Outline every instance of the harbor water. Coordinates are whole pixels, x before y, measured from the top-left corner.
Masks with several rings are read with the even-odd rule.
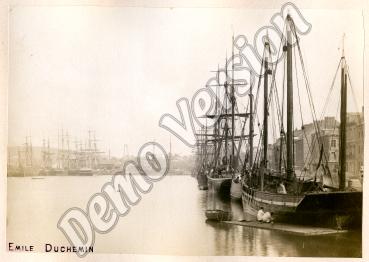
[[[242,220],[243,216],[241,203],[221,198],[209,191],[198,191],[196,179],[190,176],[174,176],[168,175],[162,180],[155,183],[151,191],[143,195],[139,203],[132,207],[128,215],[119,218],[117,225],[109,233],[103,234],[96,233],[95,238],[94,253],[129,253],[173,255],[225,255],[256,256],[298,256],[341,257],[361,257],[361,232],[351,232],[325,236],[300,236],[274,231],[206,221],[204,210],[216,208],[232,212],[233,220]],[[79,207],[85,210],[89,199],[92,195],[101,191],[101,187],[107,182],[111,180],[111,176],[59,177],[55,176],[38,179],[27,177],[8,177],[8,185],[7,242],[13,242],[18,244],[35,246],[35,252],[44,252],[44,247],[46,243],[56,246],[69,245],[65,237],[57,227],[57,223],[62,214],[70,208]]]

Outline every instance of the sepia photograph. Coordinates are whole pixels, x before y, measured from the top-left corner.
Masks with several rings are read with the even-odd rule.
[[[282,258],[365,258],[365,177],[366,163],[365,135],[368,81],[368,2],[324,1],[320,4],[302,1],[204,1],[200,2],[168,1],[75,2],[11,1],[6,5],[7,23],[7,87],[2,87],[2,101],[6,101],[4,133],[4,224],[5,251],[10,260],[36,261],[34,255],[44,255],[47,261],[77,259],[98,259],[100,255],[144,255],[148,260],[160,256],[205,260],[213,258],[225,260],[277,257]]]

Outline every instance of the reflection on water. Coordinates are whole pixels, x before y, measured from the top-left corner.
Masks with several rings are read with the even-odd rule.
[[[219,252],[218,255],[224,254],[229,255],[266,256],[285,256],[344,257],[361,257],[361,232],[352,232],[341,234],[326,236],[298,236],[286,233],[268,230],[238,226],[210,221],[206,221],[207,225],[213,227],[215,231],[216,247]],[[232,212],[233,220],[239,221],[244,219],[243,215],[242,204],[241,202],[231,200],[220,196],[209,187],[207,194],[207,209],[219,209]]]
[[[127,216],[120,218],[116,227],[110,232],[106,234],[96,234],[95,252],[102,253],[131,253],[154,254],[183,255],[237,255],[260,256],[326,256],[361,257],[361,233],[355,232],[332,236],[304,237],[267,230],[251,228],[206,221],[204,210],[213,208],[231,211],[233,215],[233,220],[243,220],[242,203],[220,198],[211,191],[198,191],[195,178],[187,176],[168,176],[162,181],[155,183],[152,191],[143,196],[139,204],[133,207]],[[62,213],[71,207],[80,207],[84,209],[90,196],[100,191],[103,184],[112,178],[107,176],[96,176],[94,177],[48,177],[41,180],[27,178],[8,178],[8,211],[7,240],[22,244],[35,245],[35,250],[43,252],[44,243],[50,243],[56,245],[67,245],[65,238],[56,227],[57,222]]]

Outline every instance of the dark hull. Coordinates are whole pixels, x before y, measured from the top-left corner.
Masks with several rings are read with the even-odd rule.
[[[221,221],[228,221],[232,219],[232,217],[231,213],[226,211],[216,209],[214,210],[207,210],[206,209],[205,214],[208,220]]]
[[[224,177],[215,177],[207,176],[209,187],[213,189],[214,191],[215,192],[224,197],[229,197],[230,195],[230,191],[232,178],[230,176]]]
[[[338,227],[360,228],[362,224],[362,192],[354,191],[353,192],[347,191],[339,191],[335,192],[324,192],[310,193],[306,194],[301,202],[296,209],[296,213],[304,217],[309,217],[314,224],[322,224],[326,226],[337,224]]]
[[[354,228],[361,227],[362,215],[362,192],[329,192],[309,193],[301,195],[294,195],[263,192],[243,186],[242,199],[244,214],[246,220],[256,220],[257,211],[262,207],[267,211],[273,212],[274,221],[297,224],[304,224],[334,227],[347,227]]]
[[[64,176],[68,175],[67,171],[60,169],[42,169],[44,170],[40,170],[39,175],[42,176]]]
[[[206,175],[202,173],[198,173],[196,179],[197,177],[198,187],[201,190],[207,190],[208,188],[208,180]]]
[[[236,181],[233,179],[232,179],[230,191],[230,195],[233,200],[240,201],[242,198],[242,186],[241,181]]]
[[[93,170],[91,169],[72,169],[68,170],[68,175],[71,176],[92,176],[93,174]]]

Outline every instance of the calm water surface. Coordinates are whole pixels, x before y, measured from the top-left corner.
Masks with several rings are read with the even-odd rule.
[[[208,208],[219,208],[232,211],[234,220],[242,220],[242,207],[240,203],[219,199],[210,192],[197,190],[197,180],[189,176],[168,176],[161,181],[155,183],[151,192],[142,196],[142,200],[137,205],[132,207],[128,215],[120,218],[115,228],[107,234],[96,234],[94,253],[130,253],[153,254],[182,255],[236,255],[259,256],[312,256],[361,257],[361,232],[356,232],[327,236],[302,237],[273,231],[211,222],[207,222],[203,211]],[[56,227],[59,218],[68,208],[77,207],[85,209],[90,196],[100,191],[103,184],[112,178],[108,176],[92,177],[47,177],[43,179],[19,178],[8,178],[8,201],[7,238],[8,242],[35,246],[36,251],[43,252],[45,243],[56,245],[69,245],[62,233]]]

